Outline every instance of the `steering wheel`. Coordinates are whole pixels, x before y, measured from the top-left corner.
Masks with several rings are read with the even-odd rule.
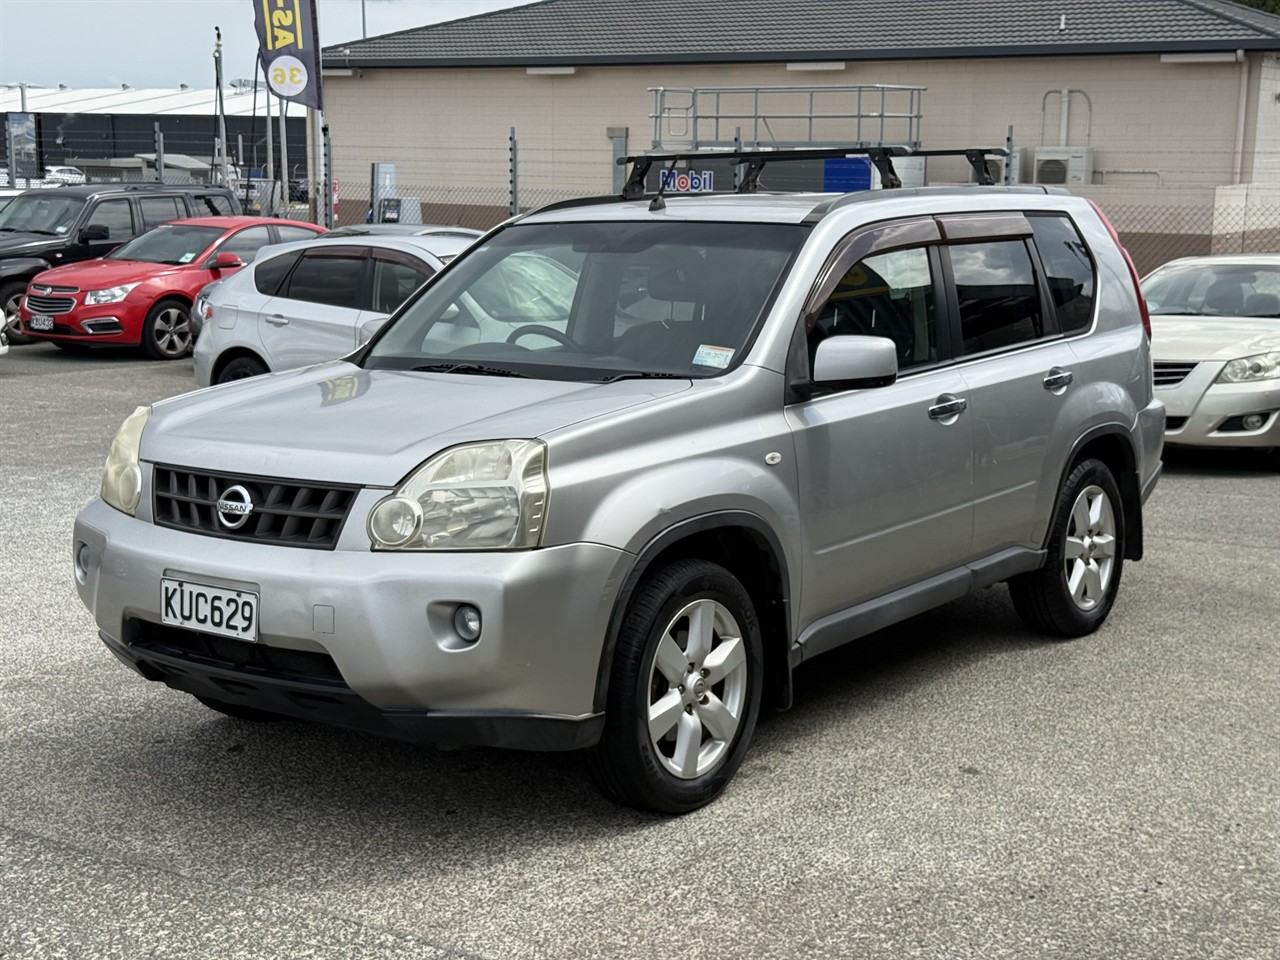
[[[541,324],[525,324],[512,331],[506,339],[505,343],[514,344],[520,338],[526,335],[535,334],[545,336],[557,341],[561,345],[577,349],[579,345],[565,334],[551,327]]]

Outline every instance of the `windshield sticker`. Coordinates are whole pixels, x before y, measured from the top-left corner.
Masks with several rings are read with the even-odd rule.
[[[711,367],[723,369],[728,367],[735,352],[733,349],[703,344],[699,346],[692,361],[693,365]]]
[[[55,233],[59,235],[66,234],[69,228],[64,225],[60,225],[55,228]]]
[[[181,264],[185,264],[191,262],[195,258],[196,254],[194,253],[185,253],[179,258],[178,262]]]

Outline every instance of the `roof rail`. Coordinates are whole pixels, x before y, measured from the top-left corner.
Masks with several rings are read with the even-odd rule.
[[[902,183],[893,166],[893,157],[965,157],[972,166],[978,185],[994,185],[994,180],[985,162],[988,157],[1008,156],[1006,149],[974,147],[942,150],[920,150],[902,145],[882,145],[872,147],[760,150],[704,151],[650,154],[621,157],[616,162],[620,165],[632,164],[632,168],[620,196],[624,200],[642,199],[645,195],[644,183],[653,164],[669,164],[668,171],[673,170],[679,161],[713,159],[733,162],[736,166],[743,167],[734,193],[751,193],[756,191],[761,173],[767,164],[822,159],[837,159],[864,156],[869,158],[880,174],[882,189],[900,188]],[[653,201],[656,208],[661,208],[665,185],[663,181]]]

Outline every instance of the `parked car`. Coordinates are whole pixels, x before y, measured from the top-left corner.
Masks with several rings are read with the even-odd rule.
[[[229,276],[253,259],[262,247],[303,236],[313,238],[325,231],[322,227],[286,220],[220,216],[187,219],[160,225],[132,239],[100,259],[77,263],[40,273],[32,280],[20,309],[20,330],[31,339],[51,341],[61,346],[139,345],[155,359],[174,359],[188,355],[191,345],[190,311],[195,294],[213,280]]]
[[[111,183],[24,191],[0,210],[0,305],[3,309],[3,323],[13,344],[28,341],[17,329],[20,302],[30,281],[39,273],[55,267],[103,256],[116,246],[161,223],[200,215],[237,215],[242,211],[233,193],[226,188],[195,185]]]
[[[1167,407],[1165,442],[1171,445],[1221,447],[1280,447],[1280,254],[1187,257],[1163,265],[1142,280],[1151,315],[1156,392]]]
[[[1158,481],[1165,409],[1152,391],[1149,332],[1136,274],[1106,221],[1092,204],[1058,189],[971,187],[821,195],[654,196],[553,206],[506,222],[419,290],[365,347],[343,360],[217,387],[137,408],[113,440],[100,496],[80,513],[73,536],[74,578],[108,648],[140,673],[238,718],[297,717],[410,738],[546,750],[587,749],[590,773],[607,797],[645,809],[686,812],[714,799],[744,759],[761,706],[787,706],[794,665],[973,590],[1007,581],[1015,609],[1036,633],[1075,638],[1100,628],[1116,601],[1124,563],[1143,556],[1143,504]],[[299,260],[272,258],[256,265],[270,295]],[[498,287],[505,306],[475,310]],[[341,248],[326,239],[304,253]]]
[[[338,358],[354,350],[411,294],[445,265],[443,260],[467,246],[470,238],[432,237],[363,237],[331,242],[324,239],[286,245],[265,252],[261,260],[235,278],[209,286],[196,303],[198,330],[194,354],[196,383],[203,386]]]
[[[46,168],[44,178],[49,181],[53,181],[68,185],[82,185],[86,183],[86,176],[83,170],[73,166],[51,166]]]
[[[7,354],[9,350],[9,346],[7,336],[4,331],[0,328],[0,356],[3,356]]]

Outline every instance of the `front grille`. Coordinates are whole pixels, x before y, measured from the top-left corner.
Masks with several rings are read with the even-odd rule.
[[[136,631],[131,645],[136,648],[191,662],[197,662],[280,680],[301,680],[347,686],[333,659],[325,653],[288,649],[209,635],[177,627],[144,621],[133,621]]]
[[[53,293],[75,293],[79,292],[80,288],[76,286],[52,285],[39,284],[30,286],[30,291],[41,295],[45,295]]]
[[[295,481],[196,471],[158,465],[154,469],[154,522],[158,525],[226,539],[318,549],[333,549],[359,488],[351,486],[302,484]],[[228,490],[239,486],[248,496],[253,509],[246,515],[218,511],[217,504],[221,497],[237,501],[245,499],[237,493],[228,498]],[[241,519],[245,522],[234,528],[227,525]]]
[[[1199,362],[1181,362],[1155,361],[1153,365],[1154,369],[1154,386],[1163,387],[1175,386],[1183,381],[1197,366]]]
[[[28,294],[26,298],[26,304],[29,312],[54,316],[70,313],[76,306],[76,300],[71,297],[47,297]]]

